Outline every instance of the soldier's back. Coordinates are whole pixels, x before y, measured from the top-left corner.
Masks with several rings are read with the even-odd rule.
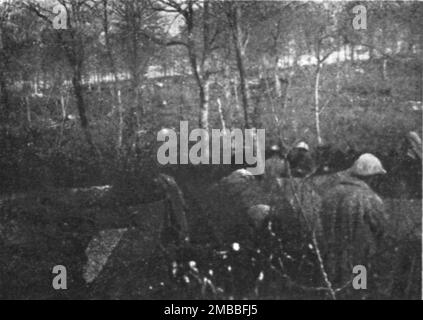
[[[322,229],[321,239],[325,254],[330,276],[340,285],[345,284],[352,276],[353,266],[359,265],[370,266],[369,260],[376,255],[379,249],[386,224],[386,219],[383,201],[365,182],[355,178],[342,175],[339,179],[337,183],[323,192],[322,201],[321,219]]]

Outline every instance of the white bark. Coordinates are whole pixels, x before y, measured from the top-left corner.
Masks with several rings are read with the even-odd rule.
[[[319,89],[320,75],[321,67],[320,63],[318,63],[316,69],[315,85],[314,89],[315,107],[315,122],[317,139],[318,145],[322,145],[323,143],[321,136],[320,123],[320,118],[319,97]]]
[[[117,93],[117,101],[118,105],[119,121],[118,137],[118,141],[117,145],[118,149],[121,149],[123,142],[123,131],[124,127],[123,110],[121,98],[121,90],[118,90]]]
[[[223,132],[226,132],[226,126],[224,117],[223,113],[222,106],[220,99],[218,97],[217,101],[218,107],[218,111],[221,124],[221,125]]]

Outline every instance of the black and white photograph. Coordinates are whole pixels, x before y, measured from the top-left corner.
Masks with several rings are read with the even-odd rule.
[[[300,1],[220,0],[0,0],[0,300],[158,300],[163,304],[156,312],[170,319],[237,315],[253,319],[264,310],[261,300],[422,300],[422,170],[423,80],[423,1],[351,1],[317,0]],[[199,300],[207,302],[207,308],[196,305]]]

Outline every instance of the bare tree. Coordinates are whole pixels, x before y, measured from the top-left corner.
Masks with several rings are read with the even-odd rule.
[[[223,4],[224,5],[228,23],[234,48],[237,68],[239,73],[240,87],[241,98],[244,112],[244,119],[245,127],[249,129],[250,125],[248,110],[249,108],[249,91],[246,77],[246,68],[245,64],[246,54],[246,48],[248,44],[249,40],[249,36],[248,32],[244,33],[242,29],[241,22],[241,15],[242,13],[240,5],[232,2],[228,2]]]
[[[90,128],[87,112],[87,107],[84,99],[83,90],[82,79],[84,59],[84,32],[83,27],[85,21],[89,15],[89,11],[87,11],[92,9],[90,0],[77,2],[64,0],[59,2],[66,11],[66,29],[55,29],[57,38],[66,56],[68,62],[72,70],[72,83],[74,95],[82,129],[84,133],[87,142],[95,154],[99,153],[94,144]],[[55,15],[50,8],[44,7],[35,1],[28,1],[23,4],[32,12],[49,24],[52,24],[52,19]]]
[[[319,91],[321,75],[323,64],[327,59],[336,49],[337,24],[336,23],[336,18],[331,14],[332,10],[336,10],[338,8],[336,4],[331,5],[326,3],[322,5],[323,7],[317,4],[310,4],[304,12],[307,15],[303,19],[308,19],[306,23],[304,23],[303,28],[305,35],[306,41],[310,49],[314,54],[316,66],[315,70],[314,87],[314,111],[316,135],[318,145],[322,145],[323,141],[321,133],[320,116],[322,110],[320,106],[320,96]]]
[[[168,40],[160,39],[153,37],[151,38],[167,46],[181,45],[186,48],[191,71],[198,89],[199,99],[199,126],[208,130],[209,124],[209,110],[211,78],[213,74],[217,72],[213,66],[213,52],[219,48],[217,44],[219,36],[222,30],[216,15],[214,13],[215,6],[211,1],[207,0],[201,2],[197,0],[178,1],[170,0],[161,0],[155,5],[153,5],[156,10],[173,14],[183,18],[184,29],[176,38]],[[214,19],[211,19],[212,14]]]
[[[124,112],[121,99],[121,93],[118,87],[118,77],[115,60],[110,39],[109,30],[109,4],[108,0],[102,0],[103,11],[102,20],[103,24],[104,40],[105,47],[110,68],[113,78],[113,93],[114,107],[117,107],[118,111],[119,120],[117,140],[117,144],[118,154],[121,149],[123,142],[123,137],[124,123],[123,114]]]
[[[137,134],[135,134],[135,145],[138,145],[139,136],[138,132],[142,129],[142,118],[145,113],[145,109],[142,103],[142,96],[141,85],[144,80],[144,75],[148,66],[152,59],[157,48],[149,37],[145,37],[146,34],[150,34],[150,30],[157,28],[158,17],[158,13],[152,10],[149,1],[145,0],[129,0],[127,1],[113,1],[111,5],[117,20],[116,24],[118,29],[116,35],[124,52],[124,64],[129,71],[131,81],[130,84],[131,100],[132,102],[129,106],[127,113],[134,117],[135,123],[131,122],[127,127],[130,132],[135,131],[131,128],[135,125]]]

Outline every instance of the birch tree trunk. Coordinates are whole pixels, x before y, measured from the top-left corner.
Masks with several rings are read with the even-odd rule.
[[[217,101],[219,117],[220,119],[221,125],[223,132],[226,132],[226,126],[225,119],[223,114],[222,105],[220,100],[218,97]]]
[[[280,79],[278,63],[279,59],[277,57],[274,62],[274,77],[275,85],[276,97],[280,100],[282,96],[282,85]]]
[[[317,62],[315,78],[314,93],[315,107],[314,105],[315,117],[315,122],[317,139],[318,145],[322,145],[323,144],[321,136],[320,123],[320,116],[319,95],[319,87],[321,68],[321,63]]]
[[[248,91],[248,86],[246,80],[246,73],[244,64],[245,52],[245,45],[242,38],[242,31],[240,23],[241,10],[239,6],[237,6],[231,16],[232,20],[231,22],[232,34],[235,50],[237,68],[239,73],[240,83],[240,89],[241,97],[244,113],[244,117],[245,127],[249,129],[250,124],[248,112],[249,106],[248,100],[249,96]]]
[[[204,82],[202,90],[200,90],[200,96],[201,100],[200,107],[200,128],[202,128],[208,130],[209,126],[209,120],[208,122],[209,116],[209,110],[210,90],[211,81],[208,79]]]

